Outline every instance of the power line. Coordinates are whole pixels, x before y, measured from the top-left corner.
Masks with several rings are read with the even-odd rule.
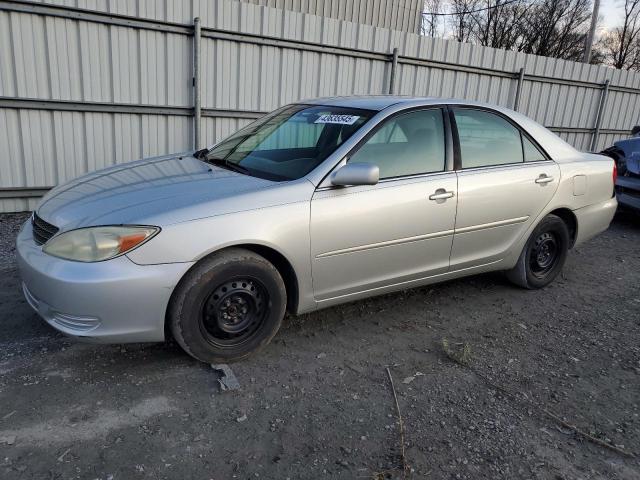
[[[468,11],[458,12],[450,12],[446,13],[436,12],[422,12],[422,16],[445,16],[462,15],[480,12],[489,10],[505,6],[514,3],[522,1],[523,0],[510,0],[503,3]]]

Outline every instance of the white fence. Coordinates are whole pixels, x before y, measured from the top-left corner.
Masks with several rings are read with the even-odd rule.
[[[91,170],[137,158],[193,148],[195,135],[200,133],[200,146],[212,143],[269,110],[303,98],[336,95],[395,93],[428,96],[469,98],[513,107],[553,129],[578,148],[598,150],[624,135],[639,121],[640,74],[435,39],[322,17],[225,0],[56,0],[52,3],[0,0],[0,211],[29,210],[47,188]]]

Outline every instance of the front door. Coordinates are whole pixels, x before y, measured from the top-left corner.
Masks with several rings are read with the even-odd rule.
[[[535,220],[552,198],[559,184],[560,169],[557,164],[548,158],[527,135],[506,119],[492,112],[468,108],[454,108],[454,115],[459,139],[461,163],[458,173],[458,198],[457,217],[451,257],[451,271],[497,262],[505,256]]]
[[[446,159],[445,134],[442,109],[432,108],[397,115],[383,122],[356,151],[350,155],[348,161],[374,163],[380,168],[380,182],[373,186],[331,187],[320,189],[315,193],[311,203],[311,238],[313,283],[316,299],[320,301],[381,288],[448,271],[456,211],[457,192],[457,180],[455,172],[445,172]]]

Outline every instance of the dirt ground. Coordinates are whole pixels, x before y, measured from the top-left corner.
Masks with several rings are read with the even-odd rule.
[[[174,344],[101,346],[80,344],[55,332],[35,315],[22,298],[12,250],[13,239],[24,216],[4,215],[0,222],[0,479],[237,479],[403,478],[399,426],[394,398],[385,367],[390,366],[404,423],[408,478],[451,479],[640,479],[640,216],[618,215],[608,232],[571,252],[562,277],[543,291],[526,291],[511,286],[497,273],[389,295],[288,319],[272,344],[256,357],[231,366],[241,385],[241,390],[220,392],[216,371],[189,358]],[[544,409],[595,437],[636,455],[633,459],[589,441],[546,414]],[[469,367],[457,364],[442,352],[443,337],[456,349],[466,342],[470,350]]]

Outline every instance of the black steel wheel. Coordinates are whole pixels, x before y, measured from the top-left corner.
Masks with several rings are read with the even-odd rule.
[[[203,334],[212,345],[222,348],[239,345],[251,338],[254,333],[259,330],[269,312],[270,306],[269,294],[263,284],[255,278],[239,277],[228,280],[215,288],[202,305],[201,320],[200,326],[203,330]]]
[[[552,282],[561,271],[565,263],[570,243],[569,229],[564,221],[556,215],[550,214],[543,218],[530,236],[514,268],[507,272],[507,277],[515,284],[528,289],[542,288]]]
[[[560,251],[558,241],[556,236],[553,232],[545,231],[540,234],[534,241],[529,254],[529,267],[533,275],[538,278],[544,278],[555,266],[559,258]]]
[[[212,255],[202,260],[186,274],[173,293],[168,312],[168,325],[174,337],[184,350],[196,359],[209,363],[219,363],[241,360],[268,344],[279,328],[285,312],[287,298],[285,285],[279,271],[264,258],[250,251],[241,249],[229,249]]]

